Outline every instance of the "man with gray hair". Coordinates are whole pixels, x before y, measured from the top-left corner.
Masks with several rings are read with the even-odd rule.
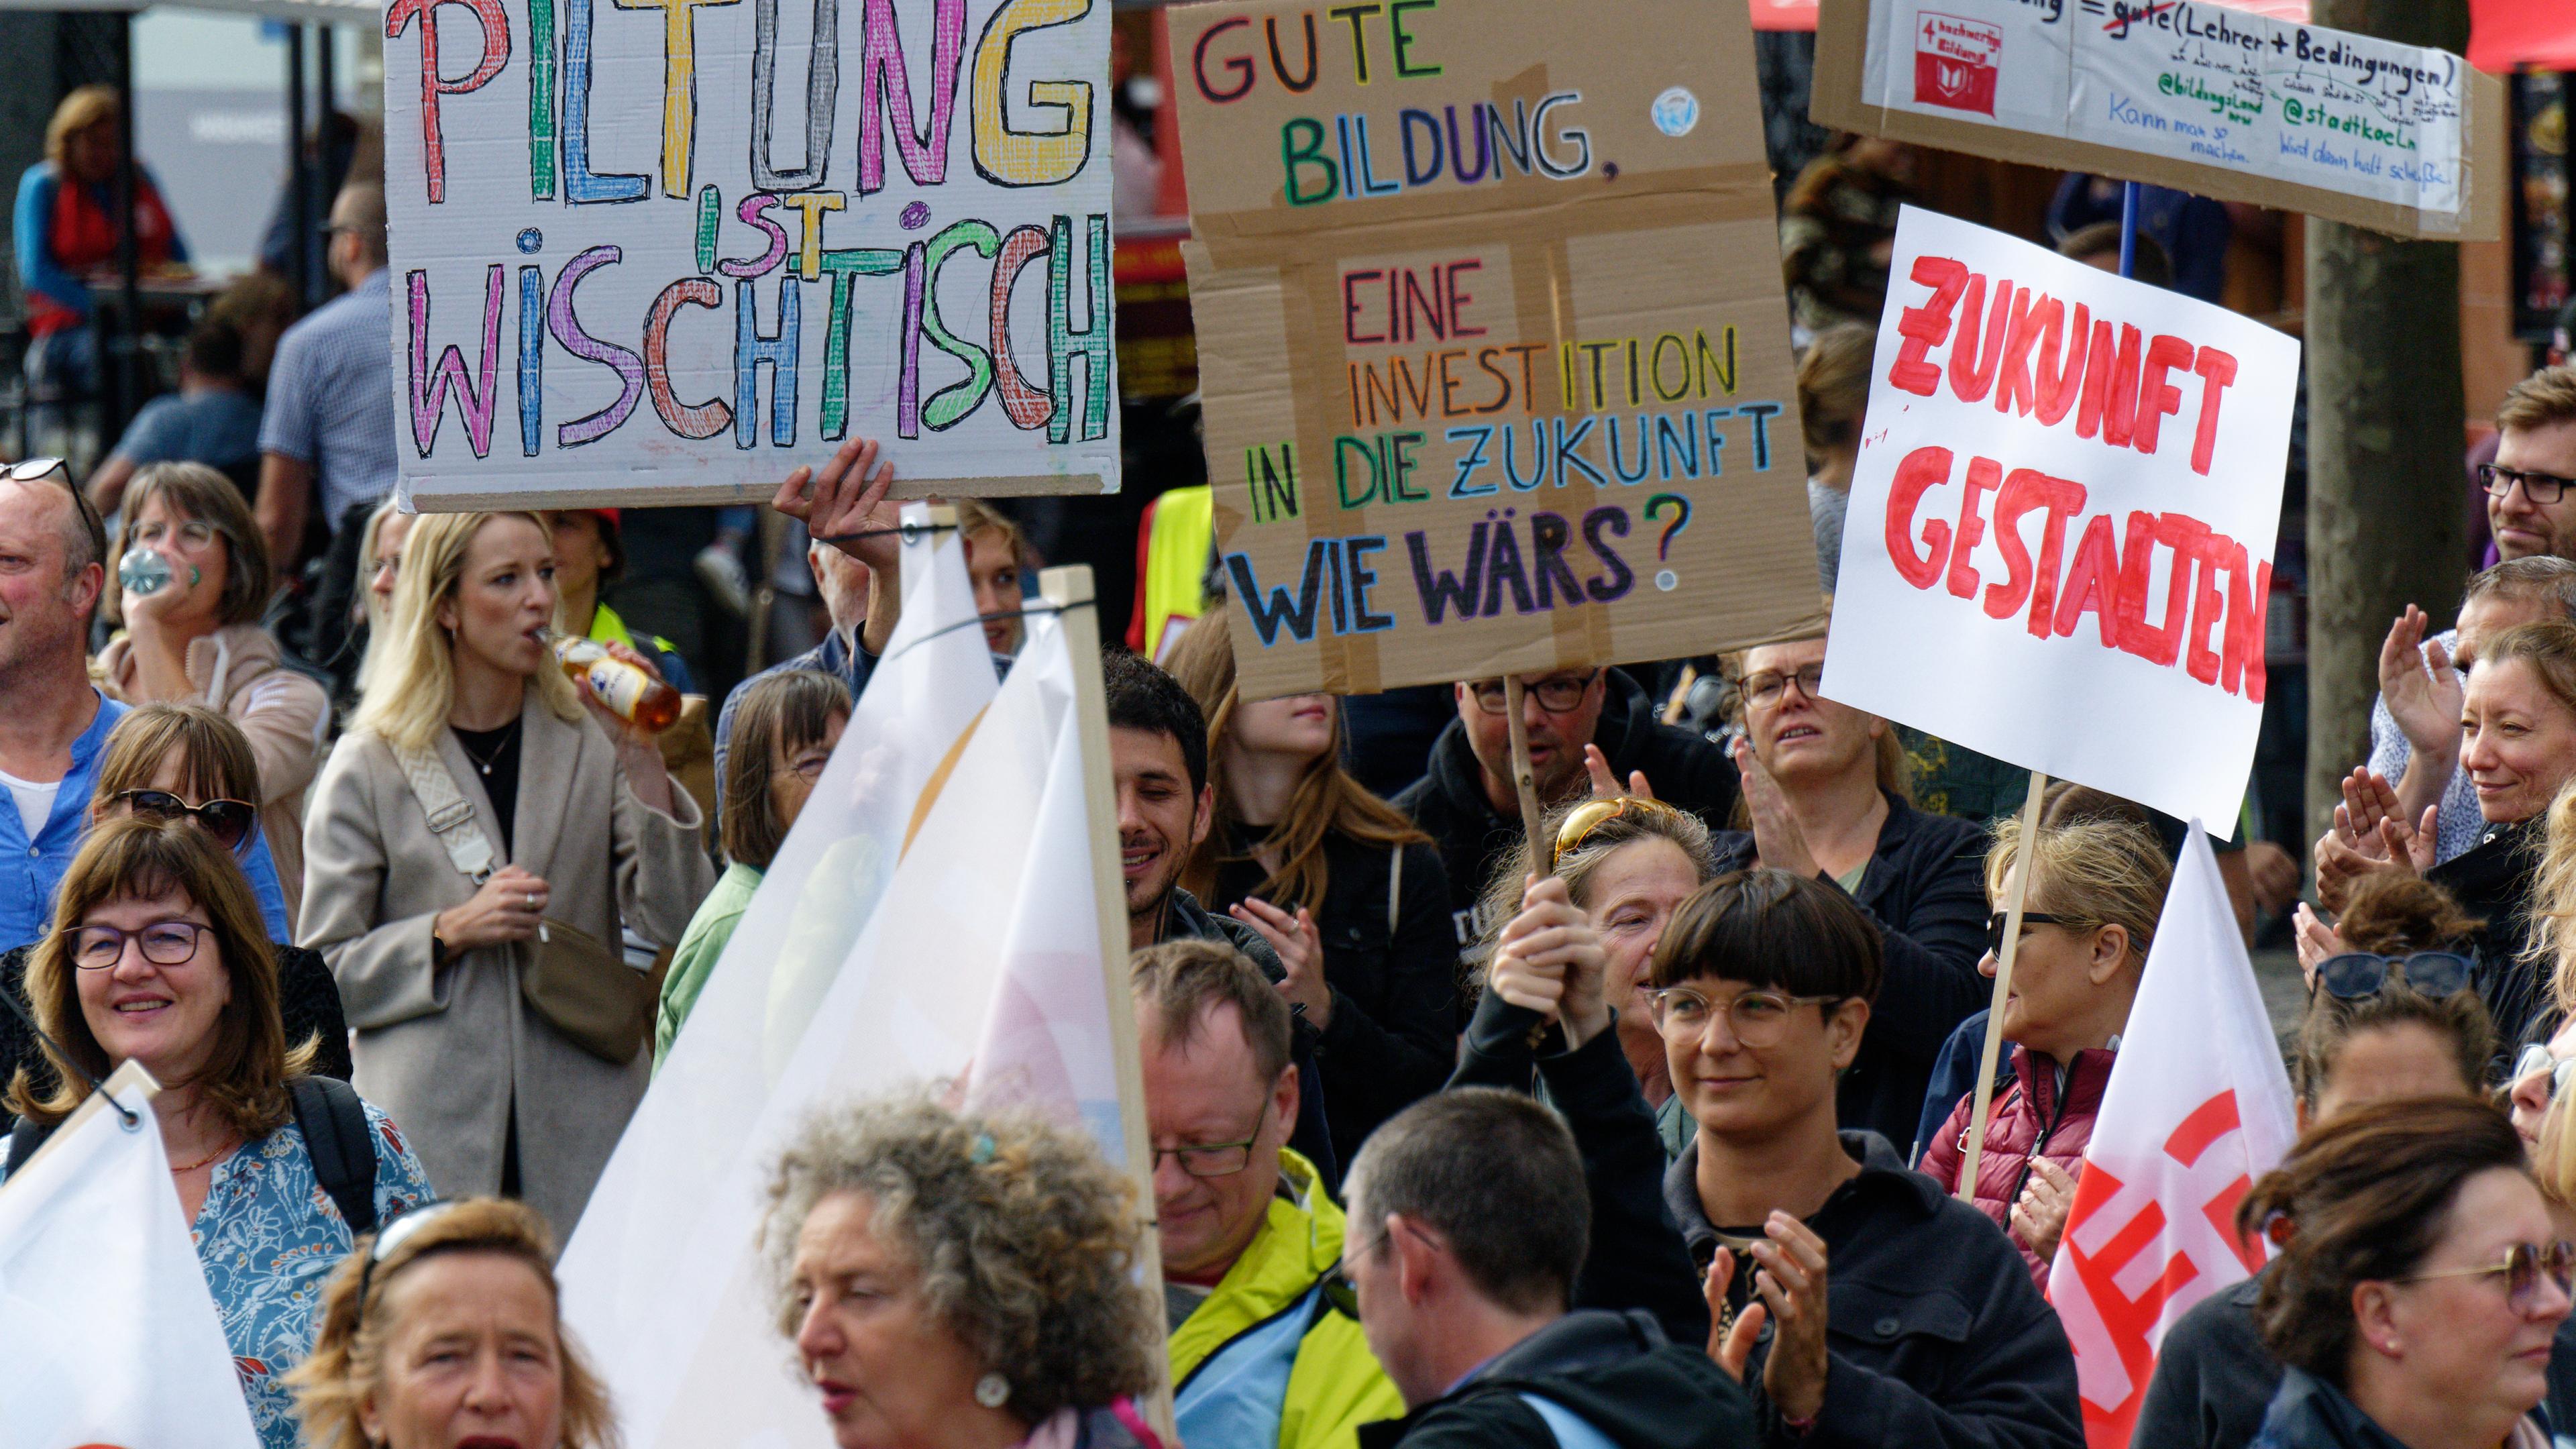
[[[1650,1312],[1571,1309],[1594,1223],[1585,1160],[1564,1120],[1529,1096],[1489,1087],[1456,1087],[1407,1108],[1370,1135],[1349,1175],[1343,1259],[1369,1345],[1404,1398],[1409,1415],[1360,1428],[1361,1449],[1491,1449],[1730,1449],[1755,1443],[1747,1394],[1700,1346],[1672,1344]]]

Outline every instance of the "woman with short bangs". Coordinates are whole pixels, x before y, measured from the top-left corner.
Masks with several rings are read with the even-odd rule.
[[[142,468],[126,495],[115,555],[107,561],[109,578],[117,579],[124,559],[148,549],[167,565],[170,580],[151,592],[113,591],[107,614],[126,631],[100,652],[98,664],[103,691],[128,704],[203,703],[230,717],[250,741],[257,764],[257,793],[244,797],[260,807],[263,834],[274,855],[289,920],[300,907],[303,885],[301,829],[306,790],[317,769],[329,712],[327,693],[315,679],[286,666],[277,640],[260,622],[277,582],[263,534],[231,480],[201,463],[161,463]]]
[[[439,1181],[463,1193],[521,1196],[561,1229],[574,1223],[649,1078],[650,995],[617,952],[626,924],[653,943],[677,943],[713,880],[697,804],[673,783],[654,741],[586,699],[555,661],[548,639],[555,608],[551,527],[535,513],[451,513],[420,517],[406,539],[393,619],[360,710],[323,771],[304,830],[311,873],[298,939],[330,960],[355,1029],[357,1084],[402,1116]],[[619,659],[652,671],[630,648],[610,646]]]
[[[1133,1402],[1162,1379],[1161,1303],[1134,1275],[1143,1233],[1131,1179],[1108,1165],[1088,1136],[1033,1115],[960,1115],[920,1099],[866,1103],[815,1117],[785,1153],[772,1180],[761,1242],[771,1264],[780,1321],[843,1449],[1160,1449]]]
[[[27,993],[50,1042],[43,1047],[51,1082],[22,1067],[8,1086],[9,1107],[47,1131],[78,1109],[92,1080],[134,1061],[163,1086],[153,1105],[175,1186],[257,1429],[265,1449],[293,1449],[300,1437],[282,1376],[313,1344],[319,1281],[354,1242],[349,1221],[322,1183],[304,1133],[295,1080],[311,1072],[315,1044],[288,1045],[279,1011],[276,967],[248,889],[230,858],[193,824],[120,818],[95,827],[63,878],[54,927],[38,945],[28,968]],[[358,1102],[375,1166],[370,1207],[381,1222],[430,1197],[427,1177],[399,1131],[373,1104]]]
[[[617,1440],[607,1391],[562,1325],[552,1237],[534,1211],[513,1201],[474,1198],[427,1204],[362,1240],[334,1272],[324,1291],[320,1334],[311,1355],[290,1377],[311,1449],[445,1449],[479,1440],[521,1449],[606,1449]]]

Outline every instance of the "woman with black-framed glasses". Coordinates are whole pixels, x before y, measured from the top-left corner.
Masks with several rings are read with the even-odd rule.
[[[424,1171],[395,1124],[340,1083],[312,1078],[318,1042],[289,1039],[279,1007],[279,972],[249,889],[232,857],[193,823],[125,817],[97,825],[64,876],[55,925],[27,963],[26,996],[45,1037],[41,1062],[17,1069],[6,1102],[28,1124],[11,1134],[3,1175],[82,1103],[87,1087],[129,1061],[141,1065],[163,1086],[152,1106],[177,1193],[264,1449],[295,1449],[300,1429],[281,1377],[313,1344],[319,1280],[353,1244],[352,1218],[384,1221],[431,1195]],[[331,1133],[337,1153],[317,1152],[307,1130]],[[325,1159],[357,1167],[352,1180],[324,1167]]]
[[[2280,1251],[2261,1288],[2255,1312],[2266,1344],[2286,1365],[2257,1442],[2275,1449],[2537,1449],[2549,1440],[2526,1416],[2544,1399],[2553,1336],[2570,1311],[2570,1278],[2576,1259],[2524,1164],[2521,1140],[2499,1113],[2477,1101],[2452,1098],[2385,1102],[2350,1113],[2301,1139],[2281,1166],[2258,1181],[2237,1208],[2236,1228],[2246,1238],[2265,1237]]]

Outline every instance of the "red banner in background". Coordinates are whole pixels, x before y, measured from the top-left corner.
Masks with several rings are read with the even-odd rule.
[[[2467,58],[2473,66],[2495,74],[2526,66],[2552,70],[2576,69],[2576,0],[2470,0],[2471,35]],[[1763,0],[1756,0],[1757,15]]]

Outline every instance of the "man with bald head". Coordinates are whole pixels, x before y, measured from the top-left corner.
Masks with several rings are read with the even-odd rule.
[[[285,331],[272,364],[260,434],[261,468],[254,513],[281,575],[292,576],[301,565],[314,518],[331,538],[330,563],[316,598],[314,656],[329,658],[343,633],[357,568],[357,540],[366,514],[392,490],[396,479],[396,418],[390,359],[391,314],[384,190],[378,182],[352,182],[341,191],[330,214],[327,256],[332,274],[347,290]]]

